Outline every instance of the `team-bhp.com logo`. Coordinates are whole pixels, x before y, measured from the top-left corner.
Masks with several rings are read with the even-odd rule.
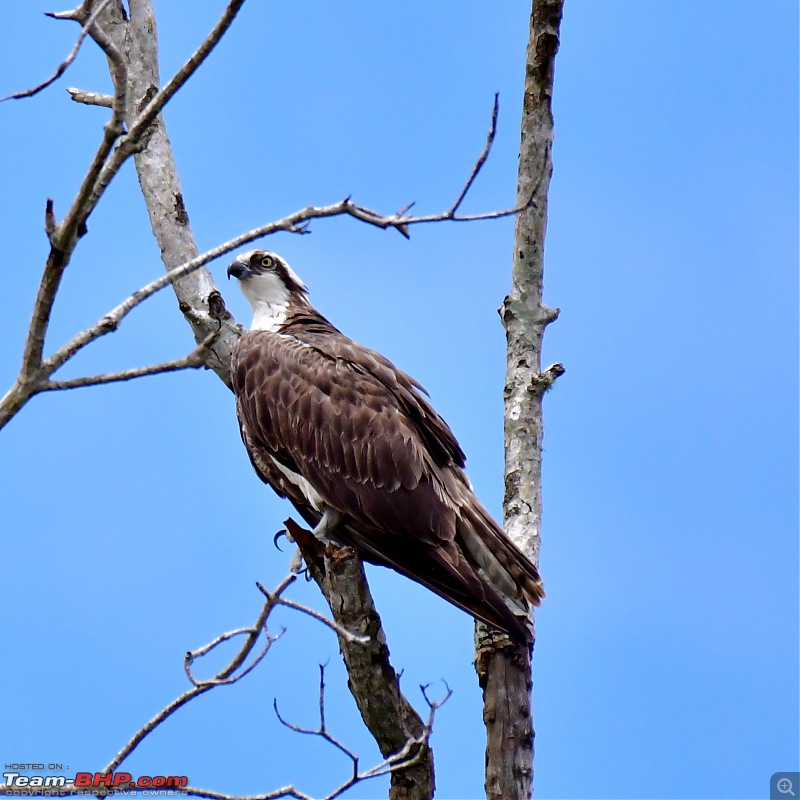
[[[89,793],[93,790],[104,790],[103,794],[115,791],[159,789],[178,790],[185,788],[188,784],[187,776],[140,776],[135,778],[128,772],[111,772],[105,773],[77,772],[74,778],[63,775],[24,775],[18,772],[8,771],[3,773],[5,794],[18,792],[19,794],[46,793],[55,793],[60,789],[69,788],[82,789]]]

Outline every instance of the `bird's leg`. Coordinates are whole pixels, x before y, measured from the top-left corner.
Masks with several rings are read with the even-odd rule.
[[[338,540],[332,535],[334,530],[345,515],[330,508],[326,508],[321,518],[316,526],[311,532],[316,539],[323,544],[333,543],[334,544],[339,544]],[[299,573],[302,567],[302,555],[299,547],[295,552],[290,562],[290,570],[295,574]]]
[[[343,514],[330,508],[326,508],[319,522],[312,532],[316,539],[325,544],[330,543],[337,543],[337,540],[331,535],[343,517]]]
[[[302,569],[302,563],[303,559],[301,551],[299,547],[295,549],[295,552],[290,560],[289,567],[291,573],[296,575],[300,573]]]

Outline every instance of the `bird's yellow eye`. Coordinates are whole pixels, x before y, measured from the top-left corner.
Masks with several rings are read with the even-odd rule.
[[[266,268],[270,268],[274,266],[274,259],[270,256],[264,256],[261,260],[261,266]]]

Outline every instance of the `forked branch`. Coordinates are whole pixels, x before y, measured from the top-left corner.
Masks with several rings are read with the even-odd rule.
[[[110,9],[119,13],[118,4],[105,0],[85,0],[78,7],[70,11],[51,14],[54,18],[78,21],[83,26],[76,49],[88,33],[103,50],[107,57],[114,87],[111,116],[104,127],[102,139],[66,215],[60,223],[56,221],[52,200],[47,200],[46,231],[52,247],[43,271],[26,338],[21,369],[16,381],[0,402],[0,429],[35,395],[44,390],[52,374],[66,359],[49,360],[43,364],[43,352],[53,306],[62,278],[78,240],[86,231],[87,220],[107,187],[125,161],[142,146],[143,137],[149,126],[166,103],[194,72],[216,45],[233,20],[244,0],[230,2],[220,19],[195,53],[190,57],[164,89],[157,93],[139,114],[128,132],[123,135],[127,99],[128,75],[126,62],[119,47],[104,30],[99,17]]]
[[[357,783],[367,779],[381,776],[416,765],[422,757],[432,732],[435,713],[452,696],[452,691],[445,683],[446,691],[445,695],[440,701],[432,701],[427,694],[428,685],[419,687],[429,708],[428,718],[421,733],[417,737],[411,736],[396,753],[390,755],[377,765],[361,773],[359,766],[359,757],[331,734],[327,728],[325,718],[325,665],[320,664],[319,701],[319,725],[315,728],[304,727],[285,720],[278,709],[277,700],[273,703],[274,711],[281,724],[295,732],[320,738],[329,743],[349,758],[352,763],[352,775],[332,793],[326,796],[325,800],[333,800]]]
[[[259,587],[267,599],[253,625],[223,633],[204,646],[187,652],[184,659],[184,667],[192,687],[175,699],[140,728],[100,772],[105,774],[115,772],[133,752],[143,740],[183,706],[213,688],[234,683],[248,675],[263,659],[273,643],[279,639],[286,629],[275,635],[269,633],[267,625],[270,614],[279,605],[287,606],[324,622],[341,636],[349,636],[349,641],[364,643],[370,638],[354,635],[336,623],[330,621],[312,609],[285,598],[283,594],[297,578],[297,574],[289,574],[271,592]],[[443,700],[432,702],[422,686],[423,695],[429,707],[428,721],[418,737],[409,737],[402,748],[377,764],[363,771],[359,771],[359,757],[326,730],[324,710],[324,667],[320,666],[320,727],[315,730],[302,728],[284,720],[275,708],[281,722],[287,727],[298,732],[318,735],[349,757],[354,765],[353,772],[345,782],[325,796],[324,800],[333,800],[354,785],[366,780],[406,769],[417,763],[432,732],[435,713],[450,697],[449,688]],[[192,672],[191,665],[223,643],[244,636],[243,643],[230,661],[211,678],[197,679]],[[275,800],[289,796],[301,800],[313,800],[309,795],[290,786],[255,796],[264,800]],[[216,798],[223,800],[255,800],[211,791],[196,787],[182,787],[181,793],[188,796]],[[69,782],[47,793],[51,795],[68,796],[86,793],[86,789]],[[0,786],[0,795],[30,795],[41,794],[41,789]],[[263,633],[264,643],[259,653],[245,666],[248,659],[253,653]],[[136,790],[134,785],[119,785],[118,790]],[[94,791],[104,794],[102,788]]]

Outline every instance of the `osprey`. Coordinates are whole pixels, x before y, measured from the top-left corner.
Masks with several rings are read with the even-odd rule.
[[[255,313],[251,330],[242,336],[233,353],[231,371],[241,435],[257,475],[280,495],[291,501],[319,539],[353,547],[368,561],[389,567],[418,582],[479,619],[505,631],[521,642],[532,642],[528,604],[538,605],[545,593],[536,567],[511,541],[478,500],[465,473],[465,456],[449,427],[432,407],[422,386],[380,354],[349,339],[309,304],[307,287],[280,256],[262,249],[238,255],[226,272],[238,280]]]

